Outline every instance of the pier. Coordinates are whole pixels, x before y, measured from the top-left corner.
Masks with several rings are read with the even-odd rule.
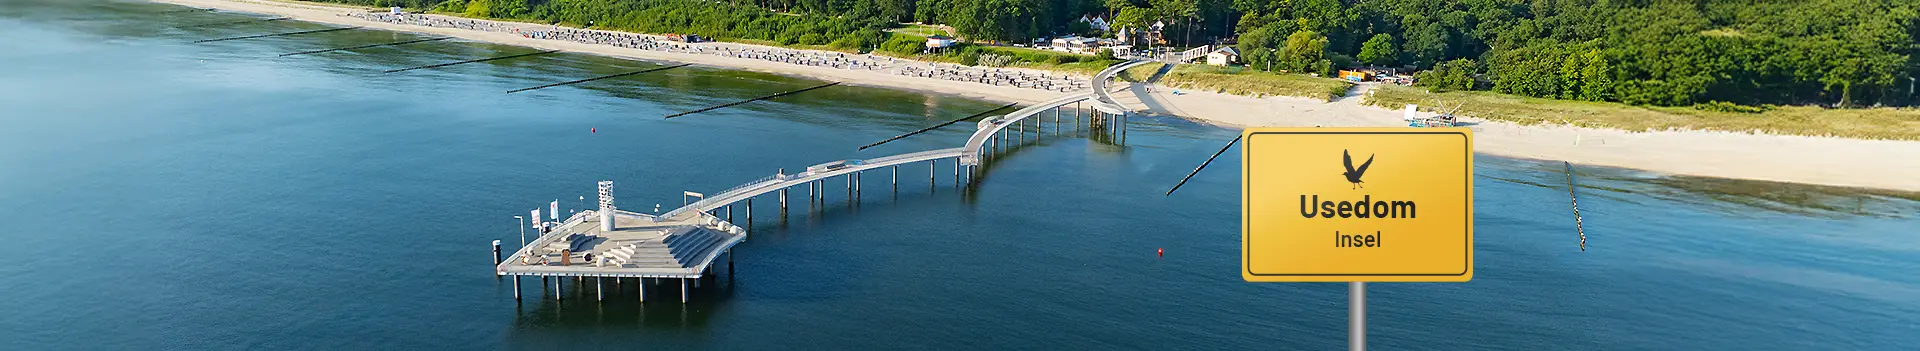
[[[577,212],[559,224],[538,226],[536,236],[504,260],[496,257],[495,275],[512,277],[516,300],[521,297],[520,280],[521,276],[539,276],[545,281],[552,277],[555,300],[563,297],[561,280],[568,279],[584,282],[589,278],[600,291],[598,299],[605,300],[604,287],[605,279],[631,279],[641,287],[637,298],[644,302],[647,280],[674,280],[680,284],[682,303],[687,302],[689,285],[698,288],[698,280],[711,276],[715,260],[725,254],[729,259],[727,268],[731,271],[731,248],[748,239],[746,230],[710,214],[699,213],[677,218],[665,218],[617,209],[613,205],[610,180],[600,183],[600,209]]]
[[[603,300],[605,279],[614,279],[616,284],[629,278],[640,287],[638,299],[645,302],[647,286],[658,286],[663,279],[680,283],[682,303],[688,302],[690,288],[698,288],[700,279],[711,277],[716,260],[725,254],[731,272],[732,248],[748,239],[748,229],[734,224],[732,205],[745,201],[748,224],[752,221],[752,198],[776,192],[782,216],[788,211],[788,189],[804,185],[808,191],[808,206],[823,203],[828,179],[844,177],[849,200],[859,202],[864,171],[889,169],[892,189],[899,189],[898,166],[925,162],[929,168],[929,186],[939,183],[940,164],[949,159],[955,186],[964,186],[982,160],[1003,148],[1001,144],[1027,141],[1026,119],[1051,111],[1057,133],[1061,123],[1059,110],[1069,104],[1093,104],[1086,126],[1090,129],[1122,130],[1129,111],[1105,94],[1106,82],[1116,73],[1151,61],[1130,61],[1107,68],[1095,76],[1093,90],[1076,92],[1004,115],[983,119],[961,147],[920,151],[866,159],[827,162],[790,174],[783,170],[709,195],[687,192],[701,199],[657,215],[618,210],[614,205],[611,180],[599,183],[600,209],[578,212],[558,224],[537,226],[538,236],[504,259],[496,255],[496,275],[513,277],[515,299],[521,298],[521,276],[576,280],[575,286],[600,288],[599,298]],[[1034,119],[1033,141],[1041,137],[1045,119]],[[554,279],[555,298],[560,300],[563,283]],[[1080,128],[1079,108],[1075,108],[1075,127]],[[828,84],[789,93],[835,85]]]

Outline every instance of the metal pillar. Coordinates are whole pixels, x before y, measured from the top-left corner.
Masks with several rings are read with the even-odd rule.
[[[636,286],[638,287],[638,298],[641,303],[645,303],[646,285],[646,278],[642,277],[638,278]]]
[[[955,166],[953,167],[954,177],[956,187],[959,187],[963,184],[960,180],[960,170],[961,166],[958,158],[954,158]]]
[[[679,280],[681,280],[682,301],[685,305],[688,301],[687,279],[683,278]]]
[[[898,184],[898,165],[890,166],[891,172],[891,184],[893,189],[897,192],[898,187],[897,182]]]
[[[564,279],[558,278],[553,279],[555,290],[555,297],[556,301],[562,300],[563,291],[561,286]]]
[[[604,285],[604,281],[602,277],[596,277],[597,301],[604,301],[605,292]]]
[[[747,225],[741,227],[744,229],[750,229],[753,221],[752,217],[753,213],[752,204],[752,198],[750,197],[746,199],[745,207],[745,216]]]
[[[1349,282],[1349,311],[1350,323],[1349,342],[1351,351],[1365,351],[1365,308],[1366,282]]]
[[[520,275],[513,275],[513,283],[514,297],[516,301],[522,300],[521,294],[520,279]]]
[[[1053,115],[1053,120],[1055,123],[1055,132],[1057,136],[1060,132],[1060,111],[1057,107],[1052,109]]]
[[[731,204],[723,206],[726,215],[725,220],[730,223],[733,222],[733,211],[731,211]]]
[[[929,161],[929,183],[930,187],[934,186],[936,182],[937,168],[937,161]]]
[[[784,187],[778,190],[778,198],[781,212],[784,213],[786,212],[788,207],[787,200],[787,195],[788,187]]]
[[[502,262],[502,256],[501,245],[500,240],[492,240],[493,263],[497,266]]]

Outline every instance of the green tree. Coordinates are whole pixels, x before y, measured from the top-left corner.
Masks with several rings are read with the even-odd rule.
[[[1399,52],[1394,46],[1393,39],[1391,34],[1381,33],[1375,35],[1364,43],[1357,57],[1359,61],[1370,64],[1384,66],[1390,66],[1394,65],[1398,58]]]

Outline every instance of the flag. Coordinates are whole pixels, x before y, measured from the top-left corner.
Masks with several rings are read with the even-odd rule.
[[[541,228],[540,210],[536,208],[536,209],[532,210],[531,213],[532,226],[535,228]]]
[[[554,201],[550,203],[549,214],[549,219],[556,221],[558,221],[558,200],[554,200]]]

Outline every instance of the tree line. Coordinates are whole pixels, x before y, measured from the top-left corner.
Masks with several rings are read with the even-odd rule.
[[[1328,74],[1341,68],[1371,66],[1419,69],[1420,84],[1436,89],[1481,90],[1536,97],[1659,105],[1686,105],[1716,101],[1745,104],[1910,105],[1915,102],[1914,76],[1920,76],[1920,61],[1914,57],[1920,32],[1920,4],[1899,0],[1048,0],[331,0],[366,5],[437,9],[489,17],[564,22],[646,32],[694,33],[724,39],[753,39],[789,44],[824,45],[871,50],[887,42],[885,30],[903,22],[946,24],[965,40],[1022,43],[1028,40],[1093,31],[1077,20],[1086,14],[1109,18],[1115,28],[1139,30],[1164,23],[1159,36],[1169,45],[1232,44],[1249,67],[1262,70]]]

